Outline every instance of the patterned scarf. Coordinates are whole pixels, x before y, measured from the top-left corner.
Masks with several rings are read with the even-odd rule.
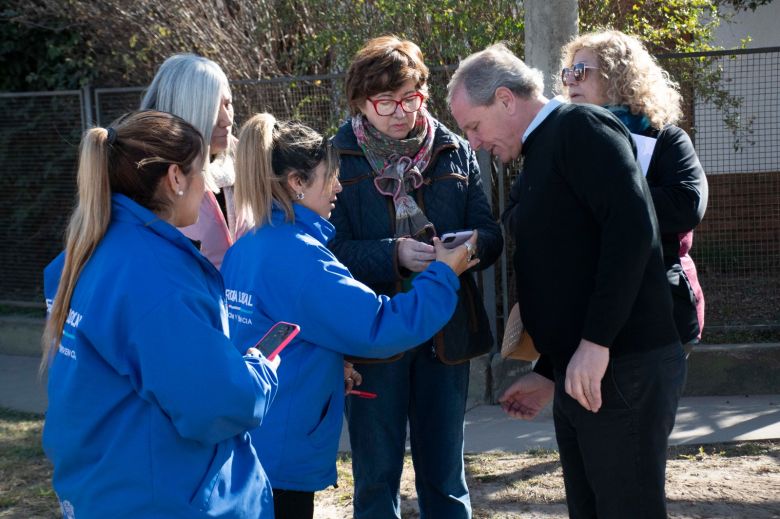
[[[388,137],[372,126],[363,115],[354,116],[351,122],[358,143],[375,174],[374,183],[378,192],[393,199],[396,214],[395,237],[409,236],[429,244],[435,234],[434,226],[421,211],[410,194],[423,185],[422,171],[427,167],[432,155],[434,134],[433,119],[424,107],[419,110],[415,125],[408,138],[399,140]]]
[[[630,107],[623,105],[608,105],[604,107],[611,112],[628,128],[630,132],[642,135],[650,126],[650,120],[643,114],[635,115],[631,113]]]

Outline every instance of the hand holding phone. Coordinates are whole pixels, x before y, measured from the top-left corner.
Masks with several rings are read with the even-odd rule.
[[[296,324],[281,321],[274,324],[262,338],[258,342],[254,347],[262,353],[268,360],[272,360],[278,355],[281,350],[287,346],[290,342],[300,331],[300,327]]]
[[[467,270],[476,266],[480,261],[476,254],[476,250],[478,237],[478,230],[468,231],[472,233],[470,238],[459,246],[449,247],[442,242],[438,237],[434,238],[434,245],[436,253],[436,260],[444,263],[451,268],[454,273],[459,276]],[[451,244],[455,239],[447,239]]]
[[[462,231],[452,232],[446,233],[441,236],[441,243],[445,248],[452,249],[461,245],[470,239],[473,233],[473,230],[464,230]]]

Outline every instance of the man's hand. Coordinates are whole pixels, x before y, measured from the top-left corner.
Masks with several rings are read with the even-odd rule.
[[[499,400],[504,411],[510,416],[527,420],[535,418],[538,414],[552,399],[554,395],[554,382],[533,371],[520,378],[506,390]]]
[[[398,261],[400,265],[413,272],[421,272],[425,270],[432,261],[436,259],[435,250],[433,246],[410,238],[401,238],[398,242]]]
[[[601,392],[601,383],[609,362],[609,349],[605,347],[584,339],[582,339],[567,367],[565,386],[566,393],[576,400],[586,409],[596,413],[602,405]]]

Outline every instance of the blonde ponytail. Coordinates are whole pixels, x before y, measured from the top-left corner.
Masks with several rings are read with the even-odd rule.
[[[42,341],[43,355],[39,372],[45,372],[60,342],[64,325],[69,312],[72,295],[81,271],[105,233],[111,218],[111,192],[108,171],[107,129],[102,128],[94,128],[87,131],[81,145],[77,177],[78,193],[78,204],[70,219],[66,234],[65,260],[60,282],[45,328]]]
[[[171,164],[179,164],[185,176],[190,174],[203,157],[205,146],[202,136],[192,125],[169,113],[149,110],[129,113],[112,122],[109,129],[94,128],[86,132],[81,143],[77,179],[78,203],[70,219],[66,233],[65,260],[58,287],[42,339],[43,356],[39,372],[45,372],[58,348],[69,311],[76,284],[86,264],[105,235],[111,219],[112,193],[123,195],[161,217],[169,211],[170,199],[159,187]]]
[[[315,167],[324,162],[326,166],[326,174],[329,178],[338,175],[338,159],[326,140],[318,132],[296,121],[279,122],[270,114],[262,113],[254,116],[242,126],[235,158],[236,174],[235,192],[238,227],[243,230],[270,223],[274,202],[284,210],[287,222],[294,222],[293,195],[288,185],[289,175],[297,175],[308,187],[315,181]]]
[[[272,207],[274,200],[283,206],[289,220],[293,214],[289,195],[284,184],[284,177],[277,176],[273,171],[272,158],[274,143],[274,128],[277,121],[272,114],[262,113],[252,117],[241,128],[235,159],[236,179],[235,189],[236,209],[237,216],[245,229],[264,225],[271,222]]]

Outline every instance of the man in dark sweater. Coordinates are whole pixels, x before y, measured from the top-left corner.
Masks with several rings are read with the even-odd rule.
[[[684,354],[674,324],[656,218],[647,184],[635,159],[635,147],[626,128],[606,110],[595,106],[571,105],[543,97],[542,73],[528,67],[500,43],[463,60],[448,86],[451,112],[473,147],[486,149],[506,162],[523,155],[523,169],[511,190],[509,207],[502,218],[515,243],[514,266],[521,317],[542,356],[531,372],[521,377],[500,398],[503,408],[512,416],[531,420],[554,397],[553,411],[571,517],[625,518],[666,517],[664,486],[666,450],[686,372]]]

